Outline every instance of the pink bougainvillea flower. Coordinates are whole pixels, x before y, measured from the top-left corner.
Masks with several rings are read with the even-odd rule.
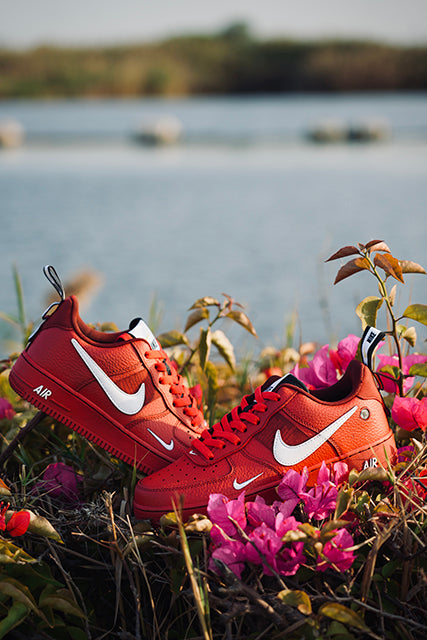
[[[305,561],[306,559],[303,552],[304,546],[304,542],[295,542],[289,547],[283,548],[276,560],[276,566],[279,574],[287,576],[294,575]]]
[[[340,529],[332,540],[329,541],[324,545],[322,554],[318,559],[317,570],[324,571],[328,568],[333,568],[339,571],[345,571],[350,568],[355,558],[353,551],[350,550],[354,543],[352,536],[344,529]]]
[[[308,367],[300,368],[297,364],[290,372],[303,382],[304,382],[309,389],[319,389],[328,387],[337,382],[337,373],[334,365],[328,356],[329,345],[327,344],[317,351],[312,360],[308,362]]]
[[[229,536],[235,535],[238,531],[232,520],[236,521],[241,529],[245,530],[247,524],[246,519],[244,497],[244,492],[242,492],[237,500],[231,500],[227,497],[221,494],[211,494],[209,498],[207,509],[208,515],[211,521],[218,526]]]
[[[290,468],[284,475],[282,480],[277,489],[278,494],[283,502],[276,502],[274,506],[278,507],[278,508],[284,517],[290,516],[296,506],[301,500],[301,495],[305,490],[308,478],[308,473],[307,468],[304,468],[301,474]]]
[[[282,540],[273,530],[264,523],[263,523],[249,534],[250,542],[246,542],[246,559],[254,564],[263,564],[265,573],[272,576],[272,572],[268,565],[276,570],[276,556],[282,546]],[[265,558],[267,565],[264,563]]]
[[[309,519],[314,518],[318,520],[326,518],[335,511],[336,505],[336,500],[338,495],[338,491],[335,485],[330,482],[324,483],[316,486],[301,495],[304,502],[306,512]]]
[[[260,526],[262,522],[265,522],[267,526],[274,527],[276,514],[275,513],[275,509],[271,506],[266,504],[264,498],[256,495],[255,501],[246,503],[247,520],[250,525],[254,527]]]
[[[6,515],[9,508],[9,502],[5,506],[3,502],[0,503],[0,531],[6,531],[13,537],[17,537],[23,535],[27,531],[31,517],[29,512],[25,510],[21,510],[17,512],[13,512],[6,524]]]
[[[12,419],[15,414],[15,412],[11,404],[7,399],[0,397],[0,420],[5,418],[8,419]]]
[[[41,480],[37,483],[35,487],[37,491],[47,493],[50,497],[64,501],[70,504],[78,504],[80,501],[80,495],[79,486],[83,479],[70,467],[65,464],[60,462],[51,464],[45,470]]]
[[[386,366],[399,367],[399,359],[397,355],[390,356],[378,354],[378,358],[381,364],[377,367],[377,372],[383,385],[385,391],[389,393],[398,393],[398,383],[391,379],[391,373],[381,373],[382,368]],[[411,367],[415,364],[423,363],[427,361],[427,356],[420,354],[414,354],[402,357],[402,372],[404,375],[408,375]],[[408,393],[414,382],[414,377],[413,376],[405,378],[403,385],[403,390],[404,394]]]
[[[227,543],[215,549],[212,553],[209,564],[209,568],[218,574],[218,568],[214,561],[214,560],[218,560],[222,562],[240,578],[244,567],[244,563],[246,559],[246,551],[245,546],[242,542],[234,540],[229,540]]]
[[[355,358],[360,340],[358,336],[350,334],[338,343],[336,350],[329,350],[329,357],[332,362],[341,375],[345,372],[350,362]]]
[[[423,397],[420,401],[416,398],[395,396],[391,414],[394,421],[403,429],[409,431],[419,428],[425,431],[427,427],[427,397]]]

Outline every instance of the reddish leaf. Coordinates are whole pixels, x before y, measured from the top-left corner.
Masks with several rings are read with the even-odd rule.
[[[368,249],[372,247],[377,244],[379,244],[383,242],[382,240],[371,240],[365,245],[359,245],[362,246],[366,249]]]
[[[383,251],[388,253],[392,253],[386,243],[382,242],[384,241],[375,240],[370,242],[366,245],[366,249],[369,249],[370,252],[375,251]]]
[[[30,521],[30,513],[25,510],[21,510],[13,513],[7,524],[7,530],[9,534],[13,537],[17,537],[23,535],[27,531]]]
[[[369,270],[370,266],[368,260],[364,258],[358,258],[348,262],[340,268],[335,279],[334,284],[336,284],[346,278],[354,274],[363,270]]]
[[[374,258],[374,264],[378,266],[384,270],[388,275],[390,275],[399,281],[405,283],[402,274],[402,269],[398,259],[395,258],[391,255],[376,254]]]
[[[402,273],[419,273],[426,274],[426,272],[422,266],[414,262],[407,260],[400,260],[400,265],[402,269]]]
[[[325,262],[331,261],[334,260],[351,255],[358,254],[359,254],[359,250],[354,246],[345,246],[340,249],[326,260]]]

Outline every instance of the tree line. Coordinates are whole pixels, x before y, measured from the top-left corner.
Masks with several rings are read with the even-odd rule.
[[[168,96],[296,92],[403,91],[421,91],[427,89],[427,46],[406,47],[368,41],[298,41],[281,38],[259,40],[253,37],[245,25],[237,23],[214,35],[191,35],[166,39],[158,42],[120,46],[82,48],[43,46],[24,51],[0,49],[0,98],[99,97]]]

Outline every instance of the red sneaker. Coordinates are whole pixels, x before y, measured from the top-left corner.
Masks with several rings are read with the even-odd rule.
[[[73,429],[119,458],[147,473],[160,469],[180,456],[202,432],[205,426],[202,414],[192,396],[145,322],[139,318],[132,321],[128,330],[115,333],[100,332],[86,325],[79,316],[77,299],[73,296],[66,298],[57,274],[52,267],[45,267],[45,274],[61,296],[53,313],[44,315],[44,320],[39,328],[30,338],[29,343],[17,360],[10,374],[10,384],[16,392],[35,406]]]
[[[245,489],[248,501],[259,495],[272,502],[277,497],[275,490],[288,468],[300,471],[306,466],[310,474],[309,483],[314,481],[323,460],[329,464],[342,460],[357,471],[368,466],[387,465],[387,456],[393,461],[396,449],[394,437],[387,420],[383,403],[371,371],[366,365],[353,360],[341,380],[327,389],[310,392],[292,375],[271,378],[252,395],[244,397],[240,405],[236,407],[209,431],[205,430],[200,439],[193,442],[191,450],[167,467],[139,481],[135,490],[134,509],[137,518],[150,518],[156,521],[162,514],[171,511],[172,499],[184,498],[183,514],[185,518],[196,512],[205,514],[210,493],[220,493],[234,500]]]

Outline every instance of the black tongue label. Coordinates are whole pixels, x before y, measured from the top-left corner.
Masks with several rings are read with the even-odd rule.
[[[130,324],[128,333],[135,338],[142,339],[146,341],[150,345],[151,349],[160,351],[161,347],[151,330],[141,317],[136,319],[132,320]]]
[[[288,384],[294,386],[296,386],[309,393],[309,391],[305,384],[297,378],[292,374],[289,373],[274,381],[266,390],[270,392],[273,391],[284,384]]]

